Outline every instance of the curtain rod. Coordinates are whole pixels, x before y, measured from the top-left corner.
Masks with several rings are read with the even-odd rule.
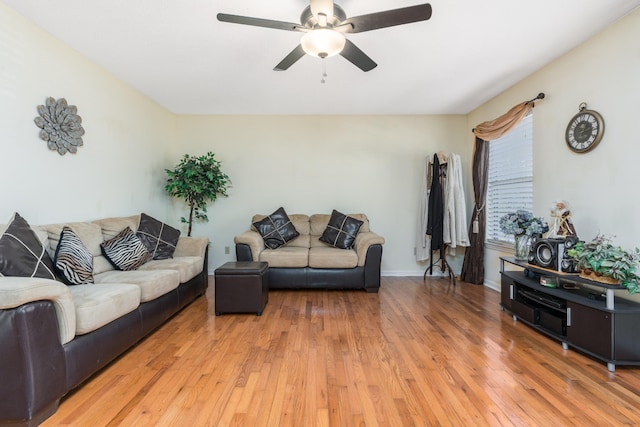
[[[527,103],[531,103],[537,100],[540,100],[545,98],[545,93],[541,92],[534,98],[528,101],[527,102]]]

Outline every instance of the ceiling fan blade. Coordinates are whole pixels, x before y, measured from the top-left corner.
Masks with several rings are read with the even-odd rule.
[[[301,25],[293,23],[250,17],[218,13],[217,18],[219,21],[224,22],[268,28],[291,31],[301,31]]]
[[[292,65],[305,55],[305,53],[301,45],[298,45],[295,49],[288,54],[274,69],[274,71],[284,71],[288,69]]]
[[[344,48],[340,54],[342,56],[349,61],[362,70],[366,72],[371,70],[378,65],[353,43],[349,40],[347,38]]]
[[[348,18],[340,24],[351,24],[352,28],[350,30],[347,28],[346,32],[353,33],[357,33],[410,23],[428,20],[432,14],[432,9],[430,4],[428,3],[419,5],[396,9]]]
[[[319,14],[324,14],[327,20],[331,20],[334,14],[334,4],[333,0],[310,0],[310,7],[313,14],[317,20],[321,20],[318,17]]]

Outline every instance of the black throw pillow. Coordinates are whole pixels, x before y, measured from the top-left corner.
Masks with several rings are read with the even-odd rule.
[[[360,228],[364,222],[351,217],[334,210],[333,211],[327,226],[319,240],[341,249],[348,249],[352,247]]]
[[[154,260],[166,259],[173,258],[173,254],[180,236],[180,230],[174,228],[142,212],[140,219],[137,235],[150,253],[151,253]]]
[[[53,262],[35,233],[26,220],[17,213],[16,213],[4,230],[0,230],[0,276],[36,277],[40,278],[55,279],[55,275]]]
[[[297,237],[299,234],[290,220],[285,211],[284,208],[281,207],[273,213],[262,220],[253,223],[253,225],[263,238],[266,248],[275,249],[283,245]]]

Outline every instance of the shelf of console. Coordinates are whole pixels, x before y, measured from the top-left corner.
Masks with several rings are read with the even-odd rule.
[[[617,285],[613,285],[595,281],[580,277],[578,273],[567,273],[530,264],[525,261],[519,261],[512,257],[500,257],[500,271],[502,274],[505,270],[505,263],[536,272],[542,275],[549,275],[556,276],[561,280],[570,281],[574,283],[588,285],[591,287],[601,288],[605,297],[606,305],[607,308],[613,310],[615,307],[615,291],[626,290],[624,287]]]
[[[587,280],[575,274],[563,273],[530,265],[505,256],[501,261],[502,292],[501,307],[512,314],[514,320],[518,320],[546,335],[561,342],[563,349],[574,349],[606,363],[609,370],[614,372],[616,365],[640,365],[640,329],[636,325],[640,324],[640,304],[614,295],[615,291],[627,289],[619,286],[613,286]],[[557,278],[557,287],[549,287],[540,284],[539,276]],[[506,270],[504,264],[509,264],[519,268]],[[529,274],[525,274],[525,269],[529,269]],[[533,278],[531,272],[536,273]]]
[[[559,334],[541,325],[523,318],[515,314],[512,314],[514,320],[525,324],[540,333],[560,343],[563,350],[568,350],[572,349],[580,352],[602,362],[606,363],[607,369],[611,372],[615,372],[616,365],[623,366],[640,366],[640,360],[636,359],[617,359],[604,356],[594,351],[588,346],[578,345],[568,340],[567,335]]]

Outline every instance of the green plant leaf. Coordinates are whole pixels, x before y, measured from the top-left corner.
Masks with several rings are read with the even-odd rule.
[[[165,191],[169,196],[183,199],[188,206],[195,209],[190,220],[181,217],[181,222],[189,224],[190,231],[193,220],[208,221],[207,215],[201,212],[206,212],[206,205],[216,200],[218,196],[228,197],[227,191],[231,184],[229,177],[220,170],[221,163],[216,160],[213,152],[209,152],[205,155],[199,156],[184,155],[177,166],[173,169],[164,169],[168,177],[165,186]]]

